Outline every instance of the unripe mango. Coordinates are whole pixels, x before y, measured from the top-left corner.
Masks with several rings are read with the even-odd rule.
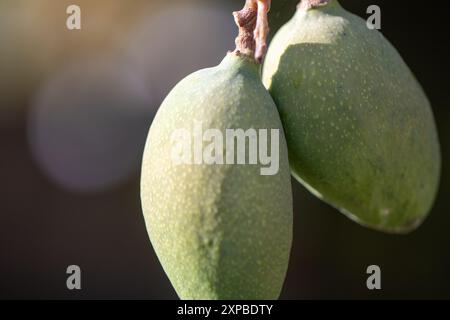
[[[411,231],[423,221],[431,208],[437,192],[441,164],[439,143],[433,116],[429,102],[421,87],[397,51],[380,32],[368,28],[365,21],[343,9],[336,0],[303,0],[295,15],[275,36],[268,50],[263,73],[263,82],[269,90],[279,110],[287,138],[291,170],[295,177],[316,195],[339,209],[352,219],[362,224],[382,231],[400,233]]]
[[[280,293],[287,269],[292,239],[292,200],[287,147],[279,115],[272,99],[260,80],[260,68],[255,60],[230,52],[219,66],[198,71],[181,81],[169,94],[159,109],[150,130],[144,154],[142,170],[141,197],[145,220],[151,242],[163,267],[181,299],[277,299]],[[279,141],[270,141],[268,151],[274,143],[279,143],[279,171],[273,175],[261,175],[261,165],[237,164],[173,163],[174,132],[185,128],[195,140],[195,123],[202,123],[204,129],[216,129],[224,134],[227,129],[274,129],[279,130]],[[223,144],[223,156],[231,151]],[[250,152],[247,142],[246,155]]]

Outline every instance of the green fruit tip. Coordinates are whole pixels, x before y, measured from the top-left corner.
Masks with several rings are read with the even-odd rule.
[[[305,11],[320,7],[328,5],[329,3],[335,1],[333,0],[301,0],[301,1],[298,6],[298,9],[301,10],[305,10]]]

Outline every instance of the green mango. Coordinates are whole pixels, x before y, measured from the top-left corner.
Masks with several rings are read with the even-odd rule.
[[[262,83],[259,64],[253,59],[230,52],[219,66],[195,72],[177,84],[162,104],[152,124],[145,149],[142,168],[141,197],[146,226],[151,242],[164,269],[180,298],[186,299],[278,299],[286,275],[292,239],[293,220],[291,186],[287,147],[280,119],[274,102]],[[279,169],[275,175],[261,175],[262,165],[221,163],[207,164],[201,161],[192,164],[195,155],[189,158],[190,162],[174,162],[174,146],[178,146],[173,133],[183,129],[188,131],[193,140],[202,136],[195,129],[198,123],[202,124],[203,130],[215,128],[225,135],[227,129],[261,129],[278,130],[279,140],[267,139],[269,152],[276,141],[279,145]],[[233,154],[229,146],[224,143],[218,154]],[[250,146],[247,142],[245,151],[248,156]],[[203,141],[203,149],[212,142]]]
[[[317,196],[335,207],[352,219],[363,225],[382,231],[393,233],[407,233],[418,227],[430,211],[438,189],[441,163],[439,142],[430,103],[416,79],[395,48],[376,30],[368,29],[366,21],[344,10],[336,0],[303,0],[293,18],[278,31],[269,47],[263,71],[263,82],[270,92],[279,110],[286,134],[291,170],[295,178]]]

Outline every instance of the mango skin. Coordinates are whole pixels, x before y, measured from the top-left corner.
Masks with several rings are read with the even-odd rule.
[[[331,0],[328,5],[309,10],[298,9],[295,15],[275,36],[269,48],[263,71],[263,81],[277,104],[285,130],[288,144],[291,169],[294,177],[320,198],[339,209],[350,218],[363,225],[388,233],[407,233],[418,227],[430,211],[438,189],[441,162],[439,141],[430,104],[421,87],[397,51],[378,31],[368,29],[365,21],[343,9],[336,0]]]
[[[151,242],[163,267],[175,289],[181,299],[278,299],[286,275],[292,239],[293,215],[290,174],[286,143],[279,115],[271,97],[261,82],[259,67],[251,60],[229,53],[218,67],[201,70],[185,78],[172,90],[159,109],[150,130],[143,158],[141,186],[141,198],[145,221]],[[272,176],[260,176],[260,165],[174,165],[171,159],[171,134],[175,129],[186,128],[190,130],[194,120],[203,121],[205,128],[216,128],[224,132],[228,128],[280,129],[280,167],[278,173]]]

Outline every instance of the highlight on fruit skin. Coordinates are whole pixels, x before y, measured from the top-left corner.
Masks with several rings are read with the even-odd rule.
[[[218,67],[201,70],[190,75],[177,84],[163,102],[150,129],[143,160],[141,182],[141,197],[144,216],[149,237],[159,259],[173,286],[181,299],[277,299],[280,294],[287,270],[292,240],[293,214],[290,174],[286,142],[278,112],[270,95],[264,87],[260,77],[260,67],[255,54],[256,44],[250,39],[237,39],[241,50],[229,53]],[[226,129],[277,129],[280,133],[280,141],[270,141],[269,151],[273,143],[279,142],[279,169],[277,174],[265,176],[260,173],[261,164],[187,164],[176,164],[173,160],[173,132],[184,128],[195,138],[194,123],[202,123],[205,129],[214,129],[224,133]],[[236,14],[241,36],[249,36],[256,25],[253,8],[246,5],[246,19]],[[224,145],[223,154],[230,152]],[[249,143],[244,152],[249,155]]]
[[[263,82],[269,90],[279,110],[287,138],[291,170],[294,177],[317,196],[340,210],[350,218],[365,226],[390,233],[407,233],[418,227],[428,214],[432,206],[438,189],[441,162],[439,141],[430,104],[423,90],[397,51],[379,31],[368,29],[364,20],[348,12],[335,0],[303,0],[293,18],[277,32],[270,45],[263,70]]]

